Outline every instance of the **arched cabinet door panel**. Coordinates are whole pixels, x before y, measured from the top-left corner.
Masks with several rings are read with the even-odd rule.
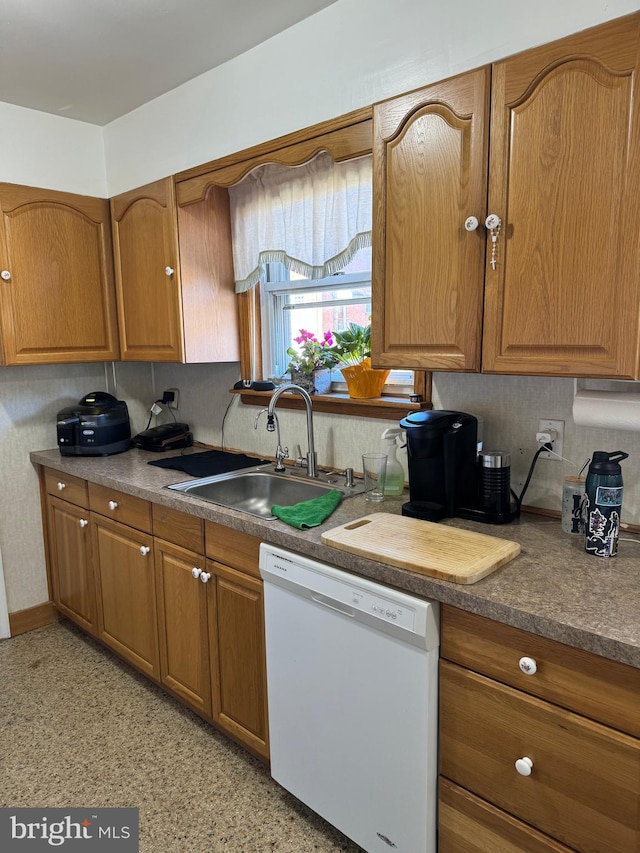
[[[640,303],[638,240],[640,229],[640,102],[637,94],[639,37],[639,17],[635,15],[504,60],[493,67],[489,188],[489,209],[503,219],[495,254],[495,265],[486,265],[483,370],[489,372],[632,377],[638,376],[638,322]]]
[[[101,199],[10,184],[0,184],[0,268],[0,320],[3,362],[8,365],[107,361],[119,358],[111,237],[108,201]]]
[[[226,188],[212,187],[200,199],[177,206],[174,178],[167,178],[111,198],[116,285],[123,360],[161,362],[222,362],[239,360],[238,309],[234,286],[228,192]]]
[[[484,223],[486,204],[486,169],[488,124],[489,68],[483,68],[382,103],[374,107],[374,185],[373,360],[378,367],[479,371],[484,277],[485,227],[474,230],[464,226],[470,216]]]

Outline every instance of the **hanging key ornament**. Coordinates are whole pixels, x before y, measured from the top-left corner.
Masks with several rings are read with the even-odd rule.
[[[501,228],[501,221],[500,217],[494,214],[490,214],[485,221],[485,226],[491,235],[491,251],[490,264],[492,269],[495,270],[497,265],[496,254],[498,236]]]

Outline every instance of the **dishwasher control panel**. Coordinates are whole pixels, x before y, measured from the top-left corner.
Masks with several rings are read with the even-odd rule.
[[[352,604],[359,609],[368,611],[381,618],[400,625],[405,628],[412,630],[415,624],[415,610],[411,607],[402,607],[395,603],[379,596],[374,596],[362,592],[358,590],[352,590],[351,595]]]

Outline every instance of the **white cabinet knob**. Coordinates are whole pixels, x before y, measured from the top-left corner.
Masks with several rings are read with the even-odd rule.
[[[173,276],[174,272],[174,269],[170,266],[166,266],[165,269],[165,274],[168,278],[169,277]]]
[[[526,675],[532,675],[536,674],[537,670],[537,664],[535,659],[526,656],[519,659],[519,667],[522,672]]]
[[[495,214],[489,214],[485,220],[485,225],[487,229],[491,231],[495,229],[501,225],[501,220],[499,216]]]
[[[10,271],[6,270],[2,270],[0,273],[0,277],[5,281],[7,281],[11,280],[11,275]]]
[[[66,484],[63,482],[58,482],[57,485],[57,489],[60,491],[64,490],[66,488]]]
[[[201,569],[197,567],[193,567],[191,571],[192,575],[195,579],[197,579],[201,576],[202,572],[202,570]]]
[[[82,528],[86,527],[88,524],[88,520],[84,519],[80,519],[79,522],[79,526]]]
[[[515,761],[515,767],[518,773],[523,776],[530,776],[532,772],[533,765],[533,761],[527,757],[523,757]]]
[[[118,503],[115,501],[112,500],[108,502],[108,507],[110,510],[114,510],[118,507]]]
[[[474,215],[467,217],[464,223],[465,229],[469,232],[475,231],[478,227],[479,221]]]
[[[211,576],[211,574],[206,572],[201,572],[200,577],[201,582],[206,584],[209,580]]]
[[[140,553],[143,557],[144,556],[148,555],[150,551],[150,547],[148,546],[141,546],[140,549]]]

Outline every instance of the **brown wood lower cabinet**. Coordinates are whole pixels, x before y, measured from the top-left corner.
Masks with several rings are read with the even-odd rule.
[[[55,566],[55,571],[51,571],[53,600],[59,610],[85,630],[95,635],[97,631],[94,578],[91,562],[89,516],[87,509],[79,507],[50,495],[48,502],[48,516],[49,540],[52,562]]]
[[[211,716],[211,691],[207,613],[207,584],[200,581],[205,567],[203,556],[159,539],[155,540],[160,652],[161,681],[195,710],[206,716]]]
[[[263,757],[269,757],[268,744],[263,589],[262,581],[209,559],[206,570],[211,576],[209,584],[210,603],[209,616],[209,634],[211,646],[211,669],[213,689],[213,719],[217,725]]]
[[[638,853],[640,849],[640,740],[634,736],[639,708],[637,694],[630,689],[637,678],[637,670],[562,645],[449,607],[443,607],[440,676],[440,793],[441,853],[464,853],[483,850],[502,851],[574,850],[583,853]],[[563,649],[566,649],[566,677],[563,673]],[[488,841],[496,834],[499,844]]]
[[[156,681],[160,680],[154,564],[153,541],[149,534],[92,513],[94,551],[98,582],[98,637],[126,660]]]
[[[262,580],[258,564],[260,539],[145,500],[45,468],[41,476],[51,594],[57,609],[214,725],[262,759],[269,758]]]

